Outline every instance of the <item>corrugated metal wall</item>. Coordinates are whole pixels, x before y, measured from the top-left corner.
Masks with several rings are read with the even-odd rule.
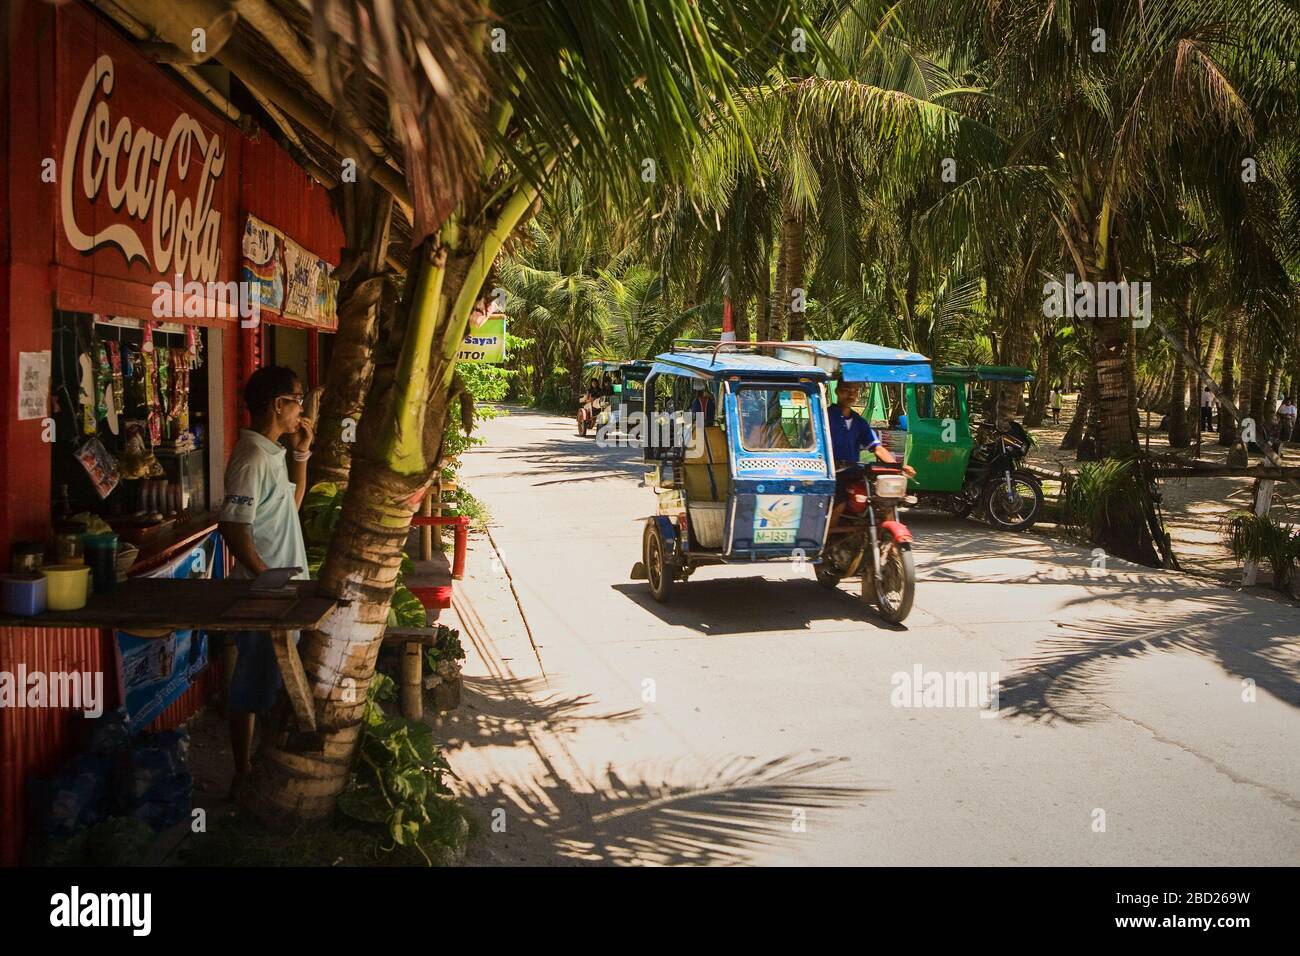
[[[26,826],[26,794],[29,777],[49,775],[77,745],[76,732],[83,719],[79,711],[49,708],[0,707],[0,863],[13,866],[20,861]],[[118,684],[109,635],[99,629],[45,628],[0,628],[0,670],[16,675],[21,663],[30,672],[98,671],[104,673],[105,709],[118,707]]]
[[[0,865],[11,866],[21,863],[27,825],[27,790],[30,779],[50,775],[80,746],[81,712],[63,709],[4,707],[0,709]],[[0,628],[0,670],[16,675],[21,664],[29,672],[99,671],[104,674],[104,707],[107,712],[120,706],[120,691],[112,632],[95,629],[47,628]],[[172,730],[189,720],[221,688],[220,661],[213,661],[192,685],[149,726],[148,731]]]

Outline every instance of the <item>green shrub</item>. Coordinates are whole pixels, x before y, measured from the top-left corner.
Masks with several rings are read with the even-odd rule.
[[[1260,516],[1248,511],[1237,511],[1227,518],[1228,532],[1228,545],[1234,557],[1239,561],[1251,560],[1268,564],[1272,572],[1274,589],[1284,590],[1290,581],[1296,565],[1300,560],[1300,528],[1275,521],[1268,515]]]

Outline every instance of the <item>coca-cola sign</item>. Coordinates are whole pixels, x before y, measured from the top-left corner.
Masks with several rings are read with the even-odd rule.
[[[180,112],[167,128],[151,128],[123,111],[114,112],[114,95],[118,85],[114,58],[105,52],[97,56],[82,81],[68,121],[59,173],[61,219],[65,238],[72,248],[85,255],[106,246],[116,247],[128,265],[142,259],[154,273],[168,276],[177,273],[202,282],[220,278],[222,260],[222,211],[214,201],[228,158],[221,136],[187,112]],[[105,202],[114,215],[100,215],[91,209]]]

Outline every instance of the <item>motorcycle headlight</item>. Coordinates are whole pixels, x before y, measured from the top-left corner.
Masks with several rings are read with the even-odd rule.
[[[875,492],[877,497],[885,499],[894,499],[901,498],[906,495],[907,477],[903,475],[882,475],[875,478]]]

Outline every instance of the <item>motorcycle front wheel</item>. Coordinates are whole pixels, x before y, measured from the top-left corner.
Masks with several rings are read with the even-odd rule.
[[[870,567],[863,567],[862,587],[864,600],[874,600],[883,618],[891,623],[901,623],[909,614],[913,604],[916,584],[914,560],[909,544],[890,541],[880,545],[880,572],[878,576],[872,575]]]
[[[1041,484],[1036,477],[1026,471],[1017,471],[1012,474],[1010,493],[1004,475],[989,483],[985,501],[985,515],[990,524],[1000,529],[1014,531],[1022,530],[1032,525],[1042,512],[1044,497]]]

